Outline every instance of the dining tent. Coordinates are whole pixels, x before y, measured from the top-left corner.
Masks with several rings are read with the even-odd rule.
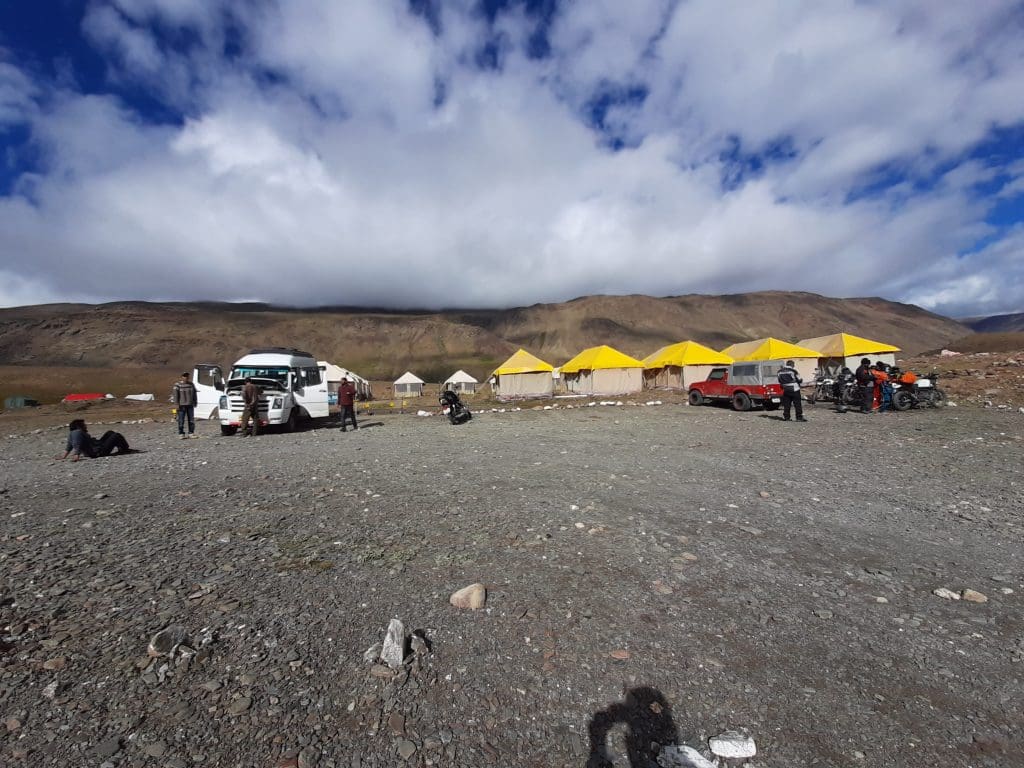
[[[799,376],[807,382],[812,380],[822,354],[818,351],[769,337],[751,341],[734,344],[722,350],[723,354],[730,356],[737,362],[758,361],[780,361],[780,364],[792,359]]]
[[[471,375],[460,369],[443,382],[442,389],[465,394],[475,393],[479,382]]]
[[[642,391],[644,363],[606,345],[602,345],[585,349],[560,367],[563,386],[567,392],[576,394],[597,395],[616,395]]]
[[[552,396],[554,387],[553,366],[521,348],[491,373],[490,384],[494,395],[502,400],[547,397]]]
[[[661,348],[644,359],[644,387],[652,388],[687,389],[692,382],[705,380],[713,367],[731,364],[734,360],[729,356],[692,341],[688,340]]]
[[[407,371],[394,382],[394,392],[396,397],[406,398],[417,397],[423,395],[423,389],[424,381],[410,372]]]
[[[830,335],[806,339],[799,342],[800,346],[820,352],[823,356],[820,362],[821,367],[834,374],[844,367],[855,370],[863,358],[868,357],[872,364],[882,362],[891,365],[895,365],[895,353],[901,351],[898,347],[845,333],[838,333]]]

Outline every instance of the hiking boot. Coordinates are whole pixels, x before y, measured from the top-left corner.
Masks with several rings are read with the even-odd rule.
[[[803,422],[807,422],[807,419],[802,416],[798,417],[797,417],[796,421]]]
[[[186,440],[184,439],[188,439],[187,435],[183,433],[179,435],[179,439]]]

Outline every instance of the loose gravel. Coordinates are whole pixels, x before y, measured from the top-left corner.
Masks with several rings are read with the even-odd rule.
[[[369,417],[354,434],[326,426],[298,433],[222,438],[216,424],[200,423],[201,440],[179,440],[170,422],[120,426],[139,454],[73,463],[53,462],[63,445],[63,429],[3,439],[0,465],[0,764],[43,766],[359,766],[649,766],[666,744],[690,745],[710,756],[707,739],[737,729],[757,742],[751,766],[1019,766],[1024,708],[1024,548],[1024,415],[962,408],[867,416],[808,407],[809,424],[781,422],[775,414],[665,404],[477,414],[471,423],[455,428],[439,417]],[[417,637],[397,672],[376,658],[392,617]],[[477,581],[488,589],[483,610],[461,610],[449,604],[450,593]],[[988,602],[936,597],[939,588],[984,594]]]

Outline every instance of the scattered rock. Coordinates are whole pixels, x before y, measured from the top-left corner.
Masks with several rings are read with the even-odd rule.
[[[986,595],[972,589],[965,589],[961,592],[960,596],[963,600],[975,603],[987,603],[988,599]]]
[[[833,612],[829,610],[823,609],[819,609],[814,611],[814,615],[819,618],[824,619],[829,619],[833,618]]]
[[[405,720],[404,716],[397,712],[392,712],[388,719],[388,723],[392,733],[396,736],[403,736],[405,732]]]
[[[656,593],[663,595],[668,595],[673,594],[674,591],[672,587],[659,578],[653,582],[653,588]]]
[[[374,664],[369,671],[370,675],[382,679],[389,679],[394,677],[394,671],[388,666],[380,664]]]
[[[662,747],[657,759],[658,765],[664,768],[718,768],[718,761],[709,760],[697,750],[687,745],[669,745]]]
[[[484,607],[486,600],[486,590],[483,584],[475,583],[461,589],[452,594],[449,601],[451,605],[457,608],[464,609],[478,610]]]
[[[430,653],[429,645],[423,637],[414,633],[412,636],[410,641],[411,649],[416,656],[424,656]]]
[[[762,498],[768,498],[770,497],[770,493],[766,491],[760,491],[758,495]]]
[[[42,689],[42,696],[48,699],[53,699],[56,695],[59,685],[57,681],[53,681]]]
[[[20,730],[22,726],[22,722],[14,717],[9,717],[3,722],[8,732],[14,732]]]
[[[748,758],[756,755],[756,745],[754,740],[746,730],[730,730],[709,739],[709,747],[714,755],[725,758]]]
[[[94,747],[92,751],[93,756],[100,759],[105,760],[112,757],[122,749],[121,739],[118,735],[107,739],[101,742]]]
[[[145,746],[143,750],[147,756],[158,758],[161,757],[166,753],[167,746],[165,742],[161,741],[157,741]]]
[[[66,665],[66,657],[54,657],[56,658],[49,659],[42,664],[43,669],[54,671],[63,669]]]
[[[932,594],[941,598],[952,600],[960,600],[961,598],[960,594],[943,587],[933,590]]]
[[[148,648],[148,654],[152,657],[158,657],[171,654],[178,646],[186,642],[188,638],[187,633],[184,627],[180,625],[175,624],[169,626],[155,634],[150,641]]]
[[[390,621],[379,658],[392,669],[397,669],[402,666],[406,653],[406,641],[404,625],[399,619],[395,618]]]
[[[406,739],[404,739],[399,742],[398,751],[400,757],[404,760],[409,760],[416,751],[416,746],[413,742]]]
[[[608,655],[612,658],[618,660],[628,660],[631,656],[630,651],[623,649],[612,650]]]
[[[383,647],[381,643],[375,643],[364,652],[363,656],[364,662],[373,663],[380,659],[381,652]]]
[[[241,696],[232,700],[228,707],[228,712],[233,715],[239,715],[247,711],[252,705],[252,698],[249,696]]]

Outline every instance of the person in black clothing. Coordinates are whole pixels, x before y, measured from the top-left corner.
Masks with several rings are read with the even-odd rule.
[[[778,381],[782,388],[783,419],[788,421],[791,417],[791,411],[795,406],[796,421],[806,421],[803,415],[802,401],[800,388],[802,380],[795,368],[793,360],[789,360],[778,372]]]
[[[870,362],[869,358],[863,358],[860,365],[855,372],[855,379],[861,390],[862,401],[861,408],[862,413],[872,413],[874,396],[875,378],[871,371]]]
[[[72,461],[78,461],[83,456],[93,458],[124,454],[132,452],[127,441],[121,433],[113,431],[107,431],[99,440],[90,435],[84,420],[75,418],[69,425],[69,431],[64,454],[56,458],[61,461],[72,455]]]

